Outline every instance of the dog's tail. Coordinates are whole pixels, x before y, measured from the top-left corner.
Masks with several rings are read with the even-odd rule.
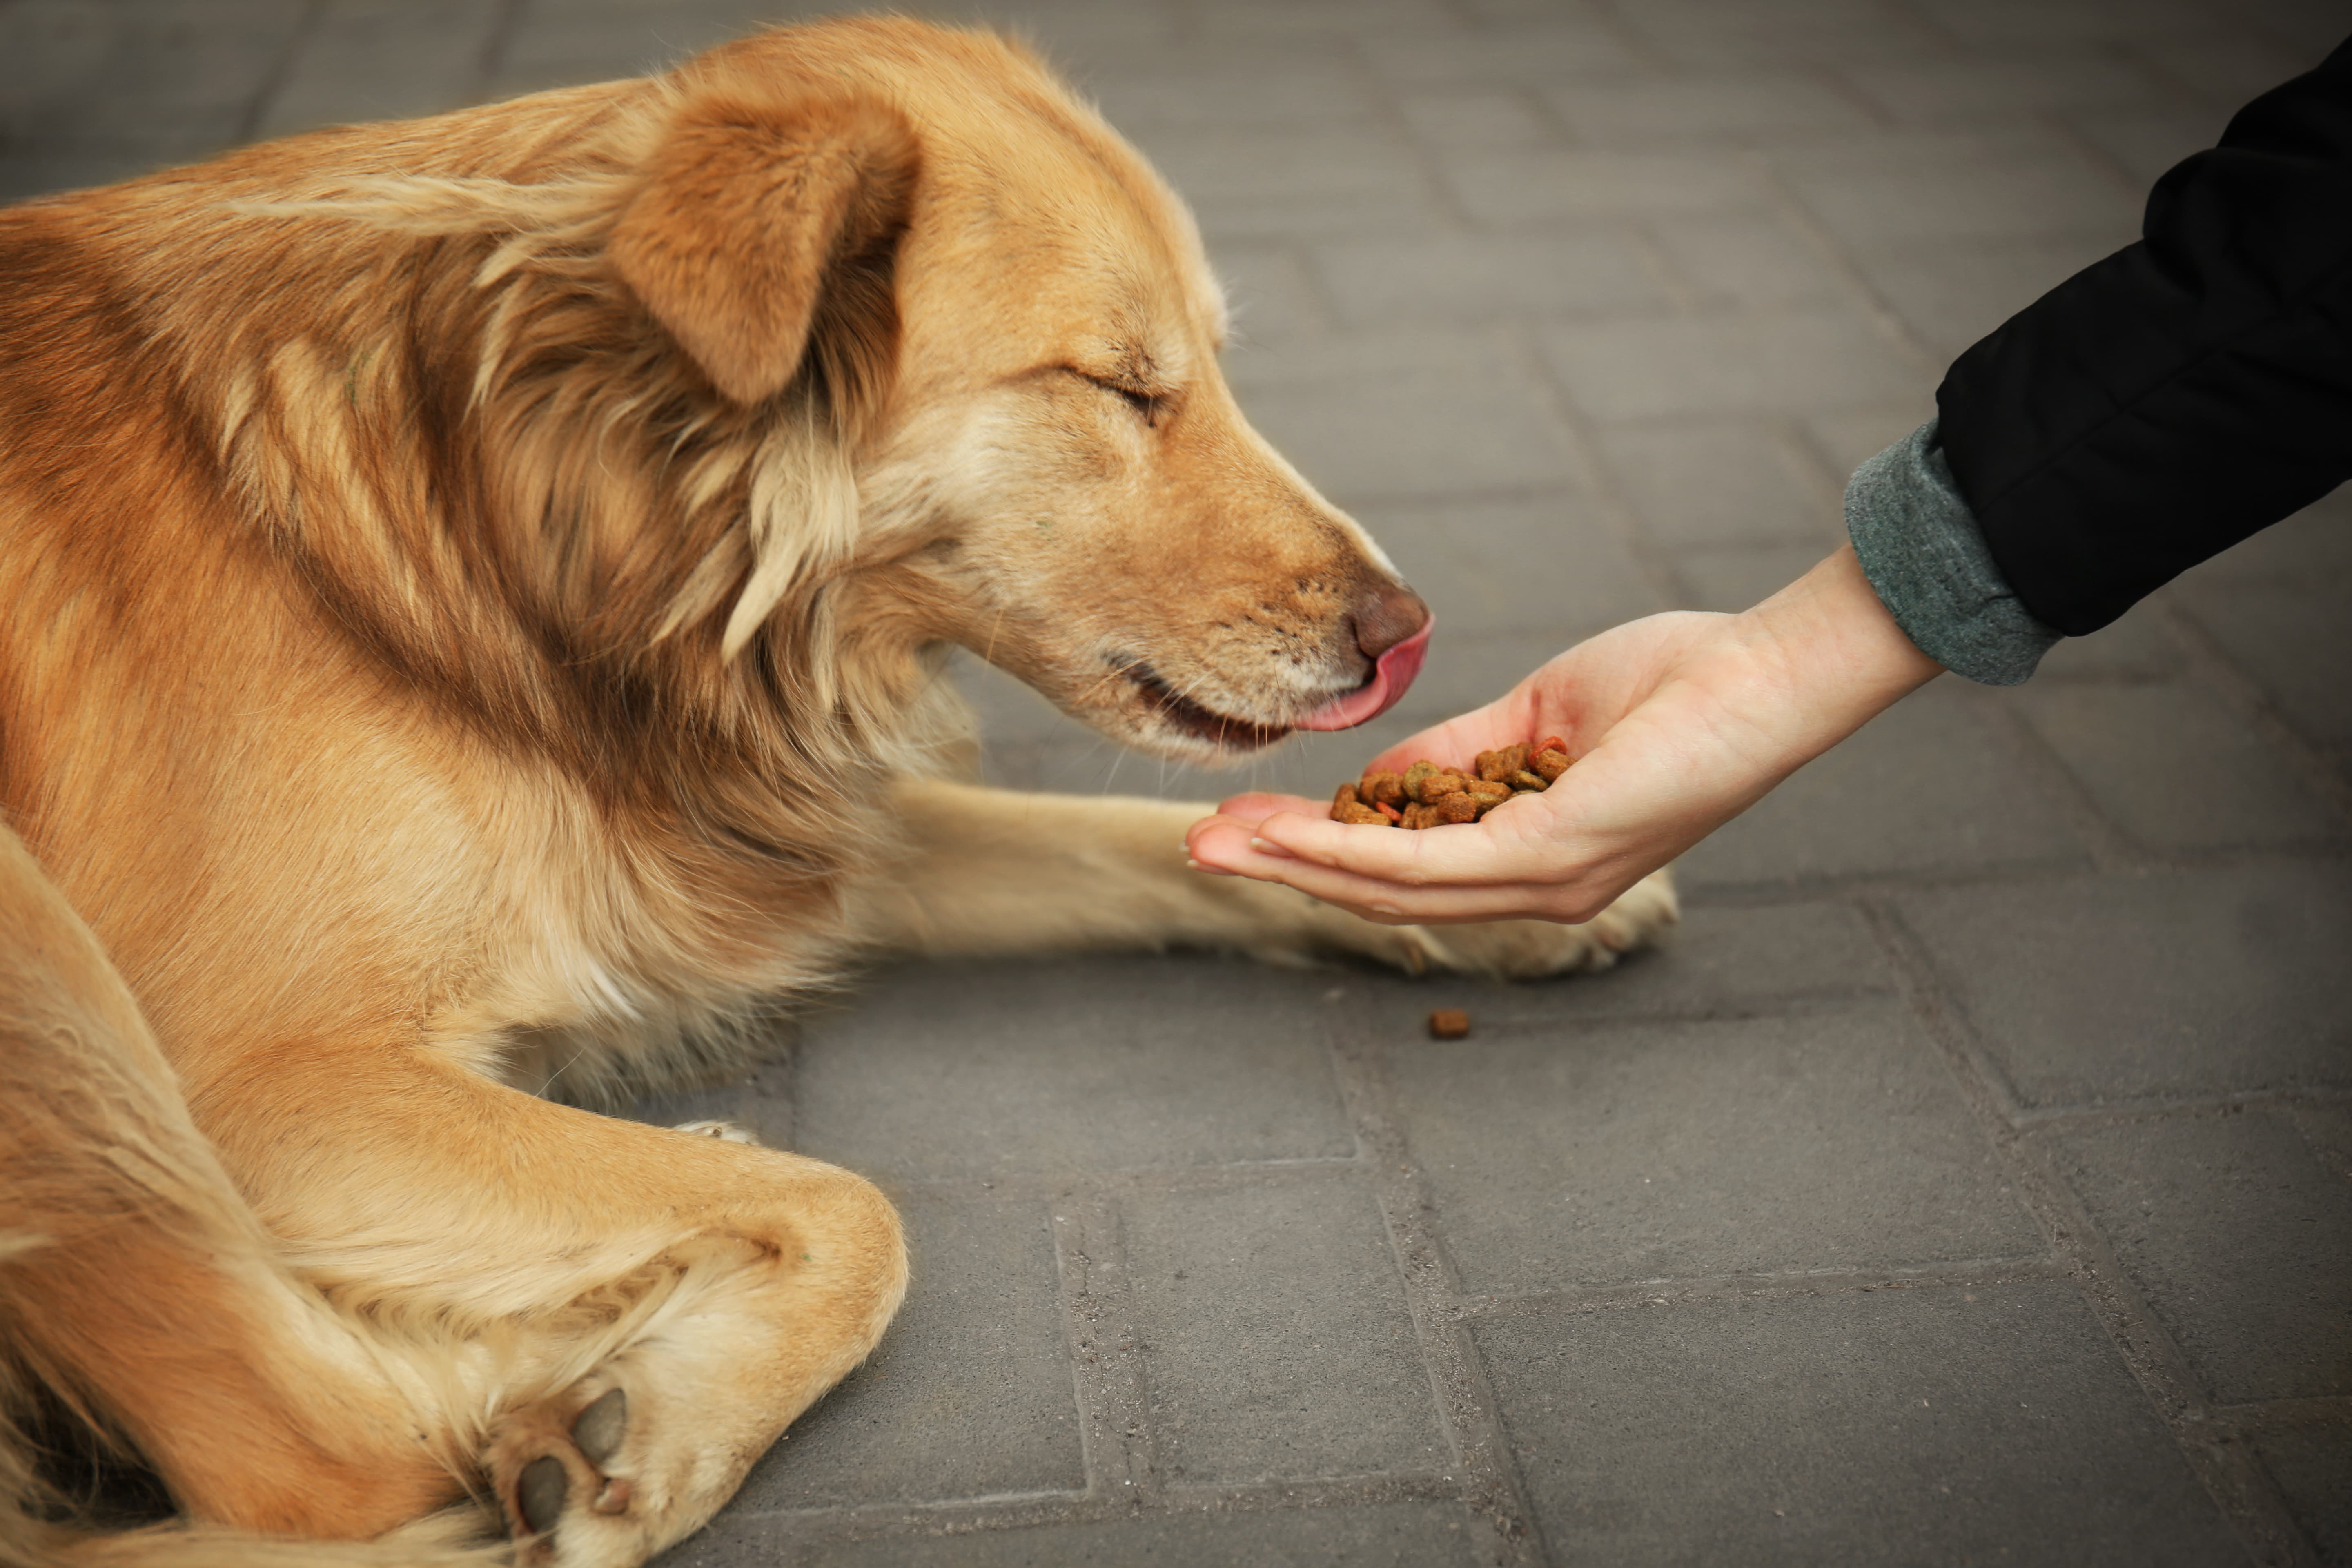
[[[175,1074],[100,943],[15,833],[0,825],[0,1568],[361,1563],[432,1567],[499,1562],[504,1551],[461,1538],[478,1513],[446,1508],[463,1493],[445,1458],[417,1438],[441,1426],[398,1388],[369,1342],[293,1276],[191,1118]],[[168,1526],[110,1532],[90,1523],[44,1472],[41,1433],[62,1428],[144,1456],[181,1503],[231,1528]]]

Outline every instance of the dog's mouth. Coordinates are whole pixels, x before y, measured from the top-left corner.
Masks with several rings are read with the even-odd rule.
[[[1147,665],[1138,661],[1128,665],[1122,673],[1160,720],[1174,728],[1223,749],[1241,751],[1263,749],[1289,734],[1289,727],[1265,725],[1219,713],[1179,693]]]

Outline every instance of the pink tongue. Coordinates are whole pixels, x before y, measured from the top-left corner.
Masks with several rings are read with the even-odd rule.
[[[1387,649],[1377,660],[1372,679],[1364,686],[1292,722],[1293,729],[1312,731],[1339,731],[1362,724],[1388,710],[1401,700],[1420,672],[1433,626],[1433,616],[1414,635]]]

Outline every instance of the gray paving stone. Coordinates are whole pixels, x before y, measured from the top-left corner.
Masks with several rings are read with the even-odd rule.
[[[1651,224],[1652,233],[1675,269],[1696,297],[1714,309],[1728,304],[1745,308],[1851,304],[1857,299],[1857,288],[1783,216],[1760,215],[1706,216],[1662,219]]]
[[[795,1081],[799,1149],[883,1180],[982,1180],[1010,1173],[1107,1171],[1244,1161],[1344,1157],[1355,1151],[1323,1040],[1318,985],[1310,977],[1208,958],[899,967],[868,981],[855,1009],[809,1024]]]
[[[2162,101],[2165,94],[2145,71],[2105,54],[2061,55],[2044,47],[2015,58],[1851,67],[1844,74],[1856,89],[1893,120],[1916,121],[1969,120],[2005,116],[2026,110],[2141,105]]]
[[[1409,86],[1457,82],[1546,87],[1572,77],[1617,75],[1640,68],[1640,62],[1619,34],[1569,13],[1557,21],[1531,26],[1503,26],[1467,35],[1369,36],[1360,42],[1374,69],[1391,81]]]
[[[1825,90],[1818,76],[1745,70],[1645,79],[1579,81],[1549,89],[1547,100],[1583,146],[1650,148],[1687,142],[1741,142],[1759,132],[1853,133],[1872,129],[1874,119],[1851,99]]]
[[[2180,643],[2158,623],[2153,608],[2141,605],[2095,635],[2063,639],[2044,655],[2028,691],[2039,692],[2056,681],[2078,679],[2153,679],[2175,676],[2184,668],[2185,656]]]
[[[1400,1039],[1390,1057],[1412,1158],[1433,1189],[1437,1221],[1467,1291],[1512,1291],[1702,1276],[1910,1265],[2039,1252],[2042,1244],[2027,1215],[2006,1193],[1990,1149],[1964,1108],[1943,1061],[1898,1008],[1865,1005],[1748,1020],[1569,1027],[1488,1026],[1458,1042]]]
[[[1244,343],[1275,342],[1328,331],[1331,321],[1320,289],[1298,250],[1292,247],[1227,242],[1219,246],[1212,258],[1217,276],[1225,288],[1234,338]]]
[[[1397,320],[1440,318],[1477,321],[1509,315],[1662,309],[1671,301],[1639,240],[1629,233],[1604,230],[1569,237],[1442,236],[1335,241],[1315,247],[1314,254],[1344,314],[1356,321],[1381,325]]]
[[[2063,1167],[2123,1265],[2216,1398],[2224,1402],[2352,1394],[2352,1184],[2322,1161],[2284,1116],[2252,1110],[2080,1129],[2053,1139]]]
[[[271,97],[257,134],[268,138],[325,125],[426,115],[462,106],[479,90],[490,37],[499,19],[499,9],[466,0],[328,0],[301,42],[282,84]]]
[[[1933,398],[1934,385],[1940,376],[1924,376],[1909,396],[1898,403],[1872,408],[1810,416],[1801,424],[1834,474],[1847,479],[1861,464],[1900,439],[1906,438],[1937,412]]]
[[[2134,51],[2170,80],[2182,83],[2228,111],[2316,65],[2321,56],[2252,32],[2214,28],[2147,37],[2137,41]]]
[[[1692,885],[1702,888],[1840,877],[2080,866],[2085,858],[2078,836],[2057,806],[2028,781],[1948,677],[1895,705],[1843,744],[1804,768],[1766,799],[1692,851],[1683,862]]]
[[[2344,1486],[2344,1477],[2352,1474],[2352,1424],[2339,1423],[2331,1426],[2305,1427],[2263,1436],[2254,1445],[2264,1466],[2285,1496],[2294,1517],[2310,1539],[2326,1568],[2344,1568],[2352,1563],[2352,1489]]]
[[[2341,860],[2315,859],[2306,864],[2273,864],[2012,887],[1995,886],[1906,895],[1901,908],[2024,1102],[2040,1106],[2352,1082],[2352,873]]]
[[[1476,1329],[1549,1547],[1562,1560],[1638,1565],[1695,1563],[1930,1564],[1995,1562],[2063,1568],[2201,1568],[2249,1560],[2070,1284],[2052,1281],[1732,1301],[1481,1322]]]
[[[2121,247],[2115,237],[2085,234],[2042,237],[1872,253],[1859,262],[1869,281],[1923,341],[1941,354],[1955,357],[2070,277]]]
[[[1537,112],[1528,92],[1487,88],[1439,89],[1402,94],[1398,100],[1401,112],[1420,143],[1433,148],[1517,149],[1556,144],[1561,140],[1558,128]]]
[[[1931,28],[1895,8],[1859,0],[1796,4],[1759,4],[1753,0],[1652,0],[1622,13],[1627,25],[1642,36],[1652,50],[1682,66],[1708,70],[1948,58],[1948,45]]]
[[[1457,634],[1501,630],[1542,631],[1556,637],[1572,627],[1613,624],[1664,607],[1626,542],[1588,497],[1563,494],[1536,500],[1439,502],[1427,505],[1370,504],[1355,510],[1440,619],[1432,657],[1442,657]]]
[[[1247,44],[1269,37],[1316,37],[1347,40],[1373,32],[1395,32],[1417,35],[1448,35],[1458,30],[1458,18],[1439,0],[1286,0],[1280,5],[1265,5],[1260,0],[1191,0],[1189,14],[1205,37],[1230,44]]]
[[[1610,971],[1540,984],[1504,984],[1443,975],[1413,977],[1366,971],[1339,981],[1350,1028],[1402,1050],[1421,1040],[1428,1011],[1447,1005],[1469,1012],[1477,1034],[1539,1035],[1565,1025],[1581,1028],[1595,1019],[1742,1018],[1859,999],[1883,1001],[1895,995],[1894,977],[1860,911],[1842,904],[1812,901],[1750,906],[1693,905],[1659,947],[1628,955]]]
[[[2227,121],[2229,110],[2218,108],[2170,106],[2080,111],[2066,117],[2081,134],[2115,161],[2135,184],[2147,188],[2182,159],[2215,144]]]
[[[1790,416],[1911,399],[1939,377],[1908,361],[1864,318],[1841,311],[1801,310],[1780,314],[1618,320],[1552,328],[1541,334],[1546,352],[1578,405],[1597,419],[1608,420],[1739,414]]]
[[[790,1560],[811,1568],[1121,1568],[1133,1563],[1184,1568],[1468,1568],[1475,1561],[1463,1512],[1453,1505],[1391,1503],[1286,1511],[1241,1512],[1188,1511],[1129,1519],[937,1536],[894,1534],[815,1547]],[[772,1540],[748,1533],[734,1542],[713,1543],[706,1555],[674,1554],[680,1568],[723,1568],[775,1562]]]
[[[1934,18],[1936,25],[1971,45],[2016,47],[2054,44],[2127,43],[2144,47],[2154,40],[2178,34],[2209,34],[2216,21],[2215,8],[2200,0],[2138,0],[2130,5],[2116,5],[2102,0],[1913,0],[1914,8]]]
[[[1363,126],[1318,123],[1286,127],[1188,127],[1177,132],[1147,124],[1133,127],[1131,136],[1189,202],[1206,234],[1213,237],[1281,237],[1337,233],[1414,231],[1431,225],[1438,216],[1414,153],[1401,141]]]
[[[1344,58],[1328,50],[1259,45],[1242,51],[1229,44],[1155,48],[1125,69],[1087,72],[1087,84],[1114,124],[1129,132],[1265,128],[1273,130],[1377,120],[1381,110],[1379,96]]]
[[[2200,689],[2170,684],[2113,689],[2070,687],[2030,688],[2017,695],[2021,710],[2113,822],[2143,846],[2163,851],[2190,851],[2246,847],[2283,847],[2341,839],[2347,825],[2325,799],[2242,719]]]
[[[26,61],[0,94],[0,138],[15,146],[144,153],[151,163],[192,159],[220,149],[243,134],[278,58],[294,42],[301,14],[299,0],[243,0],[215,6],[116,7],[40,5],[11,7],[0,36],[0,56]]]
[[[1451,1464],[1383,1223],[1373,1195],[1357,1182],[1328,1179],[1139,1194],[1122,1204],[1122,1227],[1135,1326],[1144,1350],[1160,1472],[1176,1487],[1399,1472],[1439,1475]]]
[[[2053,235],[2086,235],[2121,247],[2135,238],[2144,196],[2063,144],[2025,136],[1957,133],[1938,135],[1882,135],[1818,152],[1778,153],[1792,187],[1832,233],[1860,253],[1876,247],[1928,246],[1955,240],[1987,241]]]
[[[1465,372],[1431,365],[1345,383],[1253,386],[1242,397],[1250,421],[1318,488],[1345,506],[1373,498],[1582,486],[1583,476],[1567,430],[1548,407],[1541,386],[1515,361],[1505,359]]]
[[[173,161],[138,152],[111,153],[81,149],[39,149],[18,152],[0,152],[0,202],[13,202],[44,195],[102,185],[145,174]]]
[[[2298,50],[2314,62],[2344,40],[2341,11],[2326,0],[2250,0],[2248,5],[2235,13],[2253,30]]]
[[[1603,429],[1598,442],[1612,475],[1653,540],[1668,548],[1810,540],[1828,547],[1844,535],[1838,497],[1826,492],[1806,458],[1769,426],[1756,421],[1690,420]]]
[[[1577,149],[1457,151],[1439,155],[1439,165],[1449,188],[1475,219],[1489,224],[1508,225],[1755,210],[1769,205],[1770,192],[1756,171],[1731,153],[1710,150],[1664,152]]]
[[[746,1514],[838,1504],[940,1501],[990,1496],[1079,1491],[1086,1482],[1048,1210],[1044,1205],[902,1202],[913,1271],[908,1300],[876,1353],[796,1425],[752,1469],[729,1511]]]
[[[2250,676],[2292,728],[2332,756],[2340,769],[2352,775],[2352,690],[2340,676],[2352,658],[2352,575],[2294,584],[2182,583],[2174,592],[2242,670]]]

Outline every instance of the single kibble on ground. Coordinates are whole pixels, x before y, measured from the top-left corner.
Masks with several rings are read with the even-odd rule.
[[[1441,1039],[1458,1039],[1467,1037],[1471,1028],[1471,1019],[1467,1012],[1461,1009],[1437,1009],[1430,1013],[1428,1019],[1429,1033],[1434,1037]]]
[[[1369,770],[1360,781],[1338,787],[1328,816],[1342,823],[1416,829],[1476,821],[1495,806],[1519,795],[1543,792],[1570,767],[1571,760],[1561,739],[1549,736],[1531,745],[1519,743],[1477,753],[1469,774],[1425,760],[1413,763],[1402,773]]]

